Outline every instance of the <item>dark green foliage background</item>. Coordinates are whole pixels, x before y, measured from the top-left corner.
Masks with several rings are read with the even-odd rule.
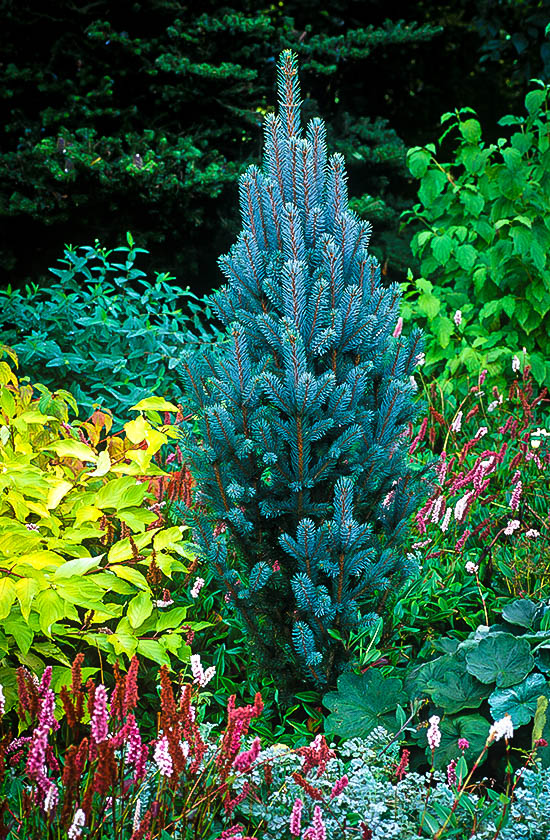
[[[399,212],[413,201],[415,188],[405,166],[405,145],[428,142],[435,134],[442,107],[471,105],[489,125],[513,106],[531,74],[545,79],[548,44],[543,43],[548,0],[507,0],[498,4],[443,0],[402,5],[391,0],[328,0],[324,3],[293,0],[260,4],[247,0],[182,4],[171,0],[76,3],[3,0],[0,52],[0,98],[6,115],[0,155],[1,283],[18,286],[45,275],[66,242],[121,242],[127,229],[154,255],[154,261],[200,294],[220,284],[214,256],[227,250],[236,233],[236,177],[260,153],[262,108],[273,101],[275,58],[287,46],[299,53],[303,85],[311,97],[304,114],[322,113],[331,132],[329,146],[346,154],[354,208],[374,224],[373,250],[386,266],[391,279],[400,279],[410,260],[406,238],[397,236]]]

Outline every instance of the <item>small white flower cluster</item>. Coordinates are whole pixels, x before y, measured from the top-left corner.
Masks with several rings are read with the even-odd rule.
[[[216,670],[215,666],[211,666],[204,671],[199,654],[195,654],[190,657],[191,670],[194,678],[194,682],[199,684],[202,687],[206,686],[211,680],[215,674]]]
[[[472,575],[477,573],[479,569],[479,566],[473,562],[472,561],[468,561],[465,565],[465,569],[467,573]]]
[[[505,529],[504,530],[504,534],[511,535],[519,528],[521,524],[519,520],[509,520]]]
[[[531,432],[531,447],[536,449],[540,447],[542,442],[541,438],[546,437],[550,437],[550,431],[539,427],[535,431]]]
[[[490,728],[488,739],[488,743],[494,740],[497,741],[503,737],[507,740],[513,738],[514,730],[511,716],[509,714],[505,714],[505,716],[499,720],[495,721],[493,725]]]

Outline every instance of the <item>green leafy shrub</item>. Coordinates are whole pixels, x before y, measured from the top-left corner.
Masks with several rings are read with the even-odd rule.
[[[404,319],[424,323],[429,337],[426,355],[426,374],[453,374],[463,361],[471,372],[487,366],[491,373],[500,373],[517,351],[525,346],[536,382],[550,384],[550,343],[546,323],[550,307],[550,183],[547,172],[550,149],[548,114],[549,87],[541,83],[525,97],[526,116],[505,116],[498,124],[511,129],[511,135],[488,145],[482,138],[482,127],[468,107],[443,115],[442,122],[448,125],[437,149],[434,144],[409,149],[408,162],[411,174],[422,181],[418,193],[420,201],[406,217],[416,225],[411,249],[420,262],[421,277],[413,284],[414,294],[403,312]],[[450,161],[442,159],[445,154],[441,141],[452,136],[459,138]]]
[[[163,426],[151,406],[173,411],[176,407],[158,398],[137,405],[147,410],[152,423],[142,414],[125,424],[123,435],[109,435],[111,418],[98,411],[85,423],[69,419],[69,410],[76,411],[76,402],[68,391],[50,392],[43,385],[32,386],[18,381],[9,364],[0,362],[0,647],[2,659],[0,681],[4,684],[9,705],[14,701],[14,666],[19,662],[38,672],[53,658],[67,670],[67,653],[83,646],[105,652],[109,661],[131,656],[136,652],[160,664],[170,664],[172,657],[184,661],[190,652],[185,640],[186,607],[165,609],[175,602],[169,592],[183,587],[194,555],[181,527],[164,527],[148,486],[163,473],[151,459],[176,431],[170,426]]]
[[[135,246],[132,236],[127,234],[128,245],[109,250],[99,246],[66,247],[60,267],[49,269],[57,280],[46,286],[27,286],[25,290],[0,290],[0,338],[15,349],[28,376],[52,389],[67,388],[84,411],[91,415],[96,405],[110,408],[119,427],[131,406],[153,393],[177,400],[182,389],[178,369],[183,348],[204,339],[214,340],[220,335],[214,324],[207,299],[199,300],[188,290],[174,285],[169,274],[158,274],[152,281],[135,264],[137,256],[148,252]]]

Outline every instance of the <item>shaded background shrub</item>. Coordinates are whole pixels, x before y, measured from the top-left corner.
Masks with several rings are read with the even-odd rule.
[[[307,113],[322,112],[327,119],[330,146],[345,154],[351,172],[353,207],[374,224],[378,236],[374,251],[393,280],[406,269],[409,259],[406,242],[397,232],[399,214],[415,193],[404,163],[406,146],[427,142],[435,133],[441,106],[473,106],[490,125],[516,104],[528,77],[545,78],[549,49],[544,37],[548,0],[506,0],[502,3],[442,0],[407,4],[377,0],[328,0],[323,4],[293,0],[260,6],[251,0],[183,5],[175,0],[100,2],[84,5],[63,1],[47,7],[36,0],[4,0],[0,97],[6,112],[0,167],[2,233],[0,266],[5,282],[18,286],[37,279],[58,255],[62,242],[87,242],[98,236],[102,242],[120,242],[130,228],[142,244],[162,255],[162,267],[202,294],[219,282],[211,254],[226,252],[239,225],[233,199],[237,174],[260,153],[262,116],[272,100],[274,63],[279,50],[290,47],[299,54],[308,96]]]

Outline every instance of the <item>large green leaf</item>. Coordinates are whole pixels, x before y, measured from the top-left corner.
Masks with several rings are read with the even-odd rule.
[[[488,721],[479,714],[474,714],[455,717],[446,717],[440,722],[441,740],[439,747],[435,750],[434,763],[436,769],[445,769],[452,759],[458,759],[461,753],[458,747],[458,740],[462,738],[468,740],[469,748],[463,752],[470,768],[482,752],[489,734],[490,725]],[[431,750],[428,744],[426,748],[427,759],[431,762]]]
[[[500,689],[495,690],[488,699],[492,715],[495,720],[500,719],[507,713],[511,716],[513,724],[516,727],[529,723],[535,714],[538,698],[542,696],[550,696],[548,682],[542,674],[534,673],[526,677],[524,681],[510,688]]]
[[[384,678],[376,668],[370,668],[362,675],[347,673],[339,677],[337,684],[337,691],[326,694],[323,699],[323,703],[331,712],[326,721],[326,730],[347,738],[358,737],[366,737],[376,726],[382,726],[390,731],[396,732],[398,728],[396,724],[395,711],[398,704],[403,705],[407,699],[402,689],[402,681],[397,678]]]
[[[505,688],[521,682],[534,667],[534,661],[529,644],[525,639],[519,638],[507,633],[498,633],[482,639],[475,648],[467,652],[466,656],[467,670],[483,683],[491,683],[495,682],[498,688]]]
[[[424,697],[429,698],[442,682],[449,667],[452,660],[450,655],[446,655],[414,667],[407,674],[404,685],[405,692],[411,699]]]
[[[458,662],[453,662],[445,671],[441,680],[437,685],[432,695],[433,702],[444,709],[449,714],[454,714],[466,708],[478,708],[489,693],[489,688],[467,672],[465,666]]]
[[[518,599],[506,605],[502,612],[502,617],[508,622],[529,629],[533,628],[533,623],[537,608],[533,602],[527,599]]]

